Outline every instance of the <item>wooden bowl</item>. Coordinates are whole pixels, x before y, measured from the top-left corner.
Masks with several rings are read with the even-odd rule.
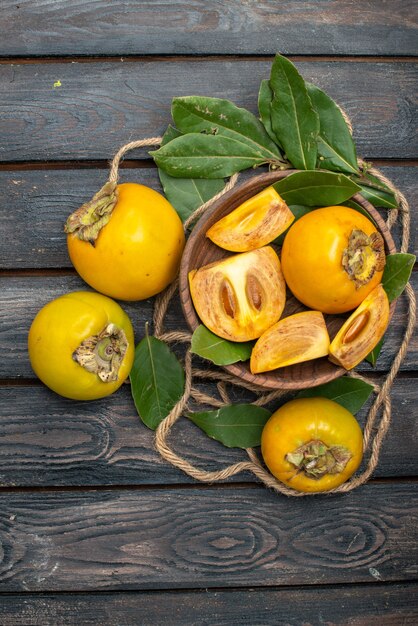
[[[222,196],[202,217],[195,226],[186,244],[180,267],[180,298],[183,311],[190,329],[194,331],[201,322],[194,308],[189,289],[188,276],[189,271],[235,254],[218,247],[206,237],[206,232],[213,224],[266,187],[282,179],[297,170],[289,170],[282,172],[274,172],[257,176],[251,179]],[[302,389],[316,386],[338,378],[346,373],[345,369],[333,364],[325,357],[259,374],[251,374],[248,362],[223,366],[226,371],[246,381],[267,389]],[[352,198],[367,211],[376,223],[384,239],[387,255],[396,252],[395,245],[386,224],[372,205],[358,193]],[[287,289],[286,306],[281,319],[296,312],[307,310]],[[331,340],[348,316],[324,315]],[[391,315],[395,304],[391,304]]]

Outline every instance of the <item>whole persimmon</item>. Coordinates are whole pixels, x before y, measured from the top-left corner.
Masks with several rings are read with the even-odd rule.
[[[342,313],[355,309],[381,280],[385,263],[384,240],[372,221],[356,210],[343,206],[332,206],[313,210],[306,214],[292,225],[284,240],[281,257],[283,273],[288,286],[297,299],[310,308],[325,313]]]
[[[131,301],[146,299],[159,293],[173,281],[177,274],[185,241],[185,236],[181,220],[171,204],[158,192],[143,185],[132,183],[124,183],[116,186],[108,182],[93,199],[72,214],[68,219],[66,225],[68,251],[73,265],[82,278],[97,291],[114,298]]]

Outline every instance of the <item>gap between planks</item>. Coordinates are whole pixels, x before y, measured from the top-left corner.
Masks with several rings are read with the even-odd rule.
[[[109,161],[105,159],[102,160],[87,160],[83,161],[79,160],[47,161],[31,161],[15,162],[13,161],[0,163],[0,171],[29,171],[62,170],[95,169],[109,169]],[[373,166],[404,167],[418,167],[418,159],[402,159],[378,158],[372,160]],[[125,159],[118,167],[122,169],[157,169],[157,166],[152,159]],[[369,157],[365,157],[365,161],[369,161]]]
[[[122,588],[113,590],[105,589],[97,589],[93,591],[83,591],[64,590],[56,591],[32,590],[28,592],[24,592],[24,597],[35,596],[46,596],[49,598],[72,595],[83,596],[87,598],[98,595],[102,596],[137,595],[137,593],[154,595],[167,594],[180,595],[185,593],[198,595],[204,593],[227,593],[232,594],[248,590],[265,591],[269,593],[277,593],[278,591],[295,590],[329,590],[345,588],[356,590],[371,585],[375,588],[389,588],[397,585],[408,586],[418,586],[417,580],[411,579],[407,580],[401,579],[400,580],[382,581],[371,580],[360,583],[348,582],[334,582],[329,584],[325,583],[301,584],[291,585],[287,584],[281,585],[259,585],[255,584],[229,587],[197,587],[190,588],[184,587],[162,588],[154,588],[143,590],[128,588]],[[22,597],[22,591],[0,591],[0,596]]]
[[[37,64],[42,63],[47,64],[70,63],[100,63],[140,62],[144,63],[157,62],[203,62],[208,60],[221,62],[225,60],[239,62],[271,60],[275,55],[256,54],[252,55],[248,54],[240,55],[232,54],[207,53],[203,54],[195,54],[175,55],[171,54],[145,55],[85,55],[23,56],[0,56],[0,64]],[[321,55],[285,55],[290,60],[296,62],[352,62],[369,63],[373,62],[396,63],[414,63],[418,61],[418,57],[411,55],[400,56],[368,55],[361,55],[357,56],[347,55],[342,56],[325,54]]]
[[[232,490],[265,490],[265,487],[260,483],[246,482],[237,482],[225,483],[221,482],[213,483],[197,483],[183,483],[149,484],[139,485],[135,484],[109,485],[101,485],[103,484],[80,486],[67,485],[57,486],[18,486],[14,487],[10,486],[4,487],[0,486],[0,496],[10,494],[54,493],[83,493],[134,492],[157,491],[186,491],[197,490],[201,491]],[[410,484],[418,483],[418,476],[404,476],[400,477],[386,477],[372,478],[365,485],[373,485],[382,484],[391,485]]]

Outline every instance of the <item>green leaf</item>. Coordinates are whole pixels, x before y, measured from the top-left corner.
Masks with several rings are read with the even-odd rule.
[[[228,447],[246,448],[260,445],[261,441],[261,434],[264,427],[271,414],[268,410],[249,404],[239,404],[223,407],[215,411],[199,412],[186,414],[188,418],[200,428],[210,437],[220,442]]]
[[[282,245],[285,237],[287,233],[293,224],[304,215],[308,213],[314,209],[311,207],[300,205],[289,205],[289,208],[294,215],[295,219],[289,227],[280,235],[272,242],[277,245]]]
[[[349,129],[340,110],[337,105],[329,96],[316,86],[306,82],[307,89],[314,108],[319,116],[320,128],[317,140],[318,146],[319,167],[339,172],[351,173],[359,173],[355,145]]]
[[[174,98],[172,102],[172,117],[177,127],[184,133],[203,133],[232,139],[248,147],[252,153],[265,160],[271,160],[275,161],[281,157],[279,150],[269,136],[261,122],[250,112],[243,108],[238,107],[228,100],[216,98],[197,96]]]
[[[373,390],[373,386],[359,379],[344,376],[344,377],[316,387],[304,390],[298,393],[296,397],[324,397],[333,400],[344,407],[353,414],[356,414],[366,402]]]
[[[398,204],[396,200],[393,192],[374,188],[359,182],[362,196],[374,205],[374,206],[392,209],[397,208]]]
[[[172,176],[179,178],[206,178],[213,179],[227,177],[238,171],[266,163],[266,158],[253,150],[249,145],[221,135],[207,135],[199,133],[190,133],[174,139],[164,146],[155,151],[150,152],[158,166]]]
[[[184,374],[183,369],[176,357],[164,342],[148,335],[136,346],[134,363],[130,376],[132,394],[136,408],[141,419],[149,428],[155,430],[159,424],[171,411],[183,395],[184,387]]]
[[[276,190],[286,202],[288,205],[295,204],[310,206],[322,207],[340,204],[351,197],[360,190],[359,186],[344,175],[330,172],[314,171],[299,172],[291,174],[273,185]]]
[[[273,92],[270,87],[269,80],[261,80],[258,98],[258,108],[260,116],[261,121],[270,137],[276,144],[280,144],[273,130],[271,120],[271,108],[273,97]]]
[[[377,344],[373,350],[365,357],[365,360],[369,362],[374,367],[376,364],[378,357],[380,354],[384,341],[384,337],[382,337],[382,338]]]
[[[180,136],[182,136],[183,133],[182,133],[176,128],[169,124],[162,138],[161,146],[165,145],[174,139]]]
[[[253,342],[231,342],[220,337],[208,330],[204,325],[200,325],[195,330],[192,337],[191,348],[191,352],[200,356],[212,362],[217,365],[227,365],[241,361],[245,361],[250,358],[253,345]]]
[[[319,130],[319,118],[312,105],[304,80],[290,61],[284,57],[277,55],[274,60],[271,71],[270,86],[273,92],[273,97],[271,109],[271,120],[273,130],[285,152],[288,159],[296,168],[307,170],[315,170],[317,159],[317,138]]]
[[[367,170],[361,172],[361,178],[366,179],[362,181],[372,187],[393,193],[391,188],[385,183],[377,177],[373,175]]]
[[[382,284],[388,296],[389,301],[391,302],[400,296],[409,280],[416,258],[414,255],[407,253],[397,253],[386,256],[386,263],[382,279]]]
[[[222,190],[224,186],[224,181],[222,178],[209,180],[188,178],[183,179],[172,177],[163,170],[159,169],[159,176],[165,195],[184,222],[196,209]],[[182,133],[170,125],[163,137],[162,145],[166,145],[170,141],[182,135]]]

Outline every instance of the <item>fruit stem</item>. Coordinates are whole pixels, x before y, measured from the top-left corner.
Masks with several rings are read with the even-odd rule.
[[[285,456],[286,460],[297,468],[298,472],[304,472],[306,476],[317,480],[326,474],[337,474],[342,472],[352,457],[351,453],[345,446],[328,446],[321,440],[316,439],[308,442]]]
[[[384,241],[381,235],[376,231],[369,236],[359,229],[353,229],[349,237],[347,248],[343,251],[342,264],[344,269],[358,289],[369,282],[376,272],[382,271],[385,265]]]
[[[89,372],[96,373],[102,382],[112,382],[117,380],[120,367],[128,347],[128,342],[124,331],[113,324],[108,324],[101,332],[84,340],[74,352],[72,356],[73,360]]]
[[[69,216],[64,227],[64,231],[68,234],[73,233],[81,240],[94,244],[101,230],[109,221],[113,210],[117,201],[117,186],[115,182],[108,181],[93,197],[90,201],[86,202]]]

